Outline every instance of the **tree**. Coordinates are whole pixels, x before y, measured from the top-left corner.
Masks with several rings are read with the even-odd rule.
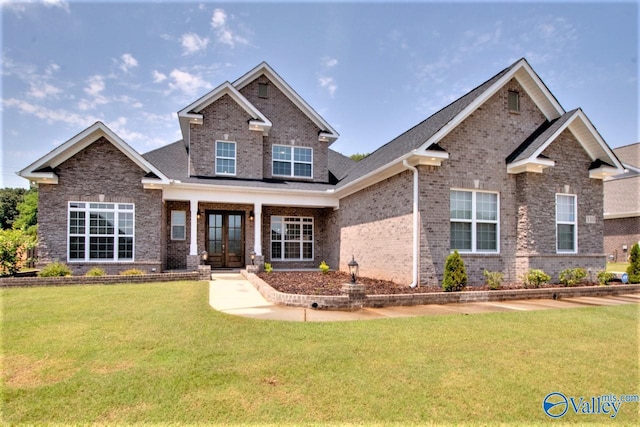
[[[11,229],[14,221],[18,214],[17,206],[23,199],[24,195],[27,190],[23,188],[2,188],[0,191],[0,229]]]
[[[445,264],[444,275],[442,285],[443,290],[447,292],[463,290],[467,284],[467,275],[465,266],[463,261],[457,250],[456,250],[447,257]]]
[[[627,268],[627,272],[629,280],[629,283],[640,283],[640,243],[636,243],[631,249],[630,254],[630,264]]]
[[[15,229],[9,230],[0,230],[0,275],[12,275],[19,271],[24,261],[26,261],[25,256],[28,250],[34,247],[36,242],[34,236],[28,235],[24,231]]]
[[[13,224],[13,228],[19,229],[24,231],[31,236],[35,236],[37,232],[37,223],[38,201],[38,191],[36,187],[26,192],[22,202],[17,204],[18,215]]]
[[[348,157],[357,162],[363,159],[369,155],[369,153],[355,153]]]

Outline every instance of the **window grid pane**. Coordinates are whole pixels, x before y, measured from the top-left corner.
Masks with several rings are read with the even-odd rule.
[[[215,170],[216,174],[222,174],[235,175],[236,171],[236,144],[233,142],[216,141],[216,161]]]
[[[451,222],[451,249],[466,250],[471,250],[471,229],[472,223],[465,223]]]
[[[489,193],[477,193],[476,200],[476,211],[477,209],[476,218],[478,220],[497,221],[497,195]]]
[[[477,226],[477,234],[476,239],[477,249],[487,251],[493,251],[497,250],[497,224],[482,223],[478,223]]]
[[[291,147],[275,145],[272,148],[272,165],[273,175],[287,176],[311,178],[312,176],[313,149],[304,147]]]
[[[77,261],[98,260],[110,261],[125,260],[133,260],[134,249],[134,204],[90,203],[69,202],[68,256],[69,260]]]
[[[476,191],[450,190],[450,249],[472,252],[497,252],[499,247],[498,238],[499,233],[498,194],[494,193]]]
[[[450,215],[451,219],[472,219],[472,192],[456,191],[451,191],[450,206]]]
[[[558,250],[563,251],[575,251],[574,238],[574,226],[566,224],[558,224],[557,229]]]
[[[313,259],[313,218],[287,217],[275,216],[271,218],[271,259],[294,260],[309,259]]]

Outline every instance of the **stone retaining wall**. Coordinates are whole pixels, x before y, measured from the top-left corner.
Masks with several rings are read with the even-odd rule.
[[[529,289],[482,291],[444,292],[403,294],[377,295],[366,295],[361,299],[356,300],[350,299],[347,295],[333,296],[302,295],[282,293],[276,290],[257,276],[244,270],[240,273],[250,281],[267,300],[275,304],[289,306],[323,309],[339,309],[346,310],[363,307],[409,306],[416,305],[500,301],[520,300],[533,299],[556,299],[587,296],[608,296],[635,293],[640,293],[640,285],[583,286],[575,287]]]

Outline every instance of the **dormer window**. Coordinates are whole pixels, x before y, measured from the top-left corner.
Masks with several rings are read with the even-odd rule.
[[[266,83],[259,83],[258,86],[258,97],[263,98],[268,98],[268,84]]]
[[[508,91],[508,106],[509,112],[520,112],[520,103],[519,92],[515,91]]]

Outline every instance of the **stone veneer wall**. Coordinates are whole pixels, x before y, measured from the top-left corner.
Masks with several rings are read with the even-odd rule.
[[[604,248],[606,256],[613,255],[613,262],[627,262],[632,246],[640,241],[640,216],[634,217],[608,219],[604,220]],[[622,248],[626,244],[626,251]]]
[[[114,273],[127,269],[136,268],[149,272],[162,270],[161,243],[162,194],[160,190],[145,190],[140,182],[146,173],[103,137],[58,166],[55,171],[59,178],[58,184],[40,185],[38,219],[39,227],[38,268],[55,261],[67,262],[68,201],[116,203],[135,203],[135,235],[134,262],[111,263],[107,262],[68,262],[74,274],[83,274],[92,267],[97,266]]]
[[[265,178],[272,178],[272,144],[313,148],[313,182],[328,182],[328,143],[318,142],[318,135],[321,130],[281,92],[266,76],[262,75],[239,91],[271,121],[273,125],[268,136],[264,137],[263,144],[262,170]],[[262,98],[258,96],[258,86],[261,82],[268,84],[268,97]]]

